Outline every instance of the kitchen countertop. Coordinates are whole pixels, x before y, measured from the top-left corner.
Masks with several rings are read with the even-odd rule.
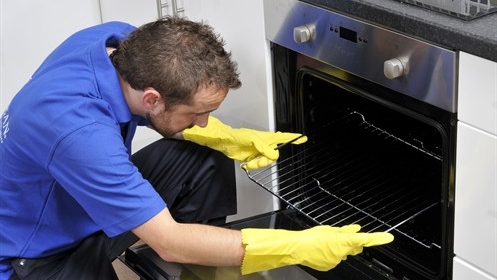
[[[462,51],[497,62],[497,13],[487,15],[469,21],[457,18],[437,12],[428,10],[412,5],[392,0],[305,0],[303,1],[344,14],[365,21],[421,39],[455,51]]]

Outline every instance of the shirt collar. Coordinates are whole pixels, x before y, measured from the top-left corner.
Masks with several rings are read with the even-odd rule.
[[[129,122],[132,118],[132,115],[123,94],[117,73],[108,56],[104,41],[102,44],[97,44],[90,52],[90,58],[92,62],[95,74],[98,90],[102,98],[109,104],[113,111],[118,122],[123,123]]]

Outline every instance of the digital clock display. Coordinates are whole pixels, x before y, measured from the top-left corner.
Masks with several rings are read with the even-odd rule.
[[[343,27],[340,27],[339,36],[344,39],[348,40],[352,42],[357,43],[357,32]]]

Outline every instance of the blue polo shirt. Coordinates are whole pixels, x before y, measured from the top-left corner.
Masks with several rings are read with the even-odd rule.
[[[144,179],[130,160],[130,141],[138,124],[146,124],[146,120],[132,115],[123,96],[116,72],[107,55],[106,46],[115,46],[118,41],[134,30],[133,26],[118,22],[110,22],[83,30],[70,37],[49,55],[30,80],[17,94],[1,117],[0,128],[0,279],[7,279],[12,273],[10,259],[16,257],[34,258],[51,255],[71,248],[93,233],[102,230],[109,236],[115,236],[141,225],[167,206],[149,183]],[[120,127],[126,123],[130,123],[127,139],[122,139]]]

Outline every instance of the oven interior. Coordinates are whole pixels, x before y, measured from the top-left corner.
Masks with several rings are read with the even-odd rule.
[[[284,54],[274,60],[276,72],[275,111],[278,130],[300,132],[308,135],[308,142],[300,145],[288,145],[280,150],[280,158],[275,166],[247,173],[252,180],[278,197],[288,207],[294,209],[313,223],[340,226],[354,223],[361,225],[364,232],[389,231],[396,237],[393,243],[375,248],[367,248],[359,258],[381,271],[386,278],[403,279],[445,279],[449,270],[451,243],[451,158],[453,127],[450,114],[387,90],[339,70],[321,64],[274,45],[273,52]]]

